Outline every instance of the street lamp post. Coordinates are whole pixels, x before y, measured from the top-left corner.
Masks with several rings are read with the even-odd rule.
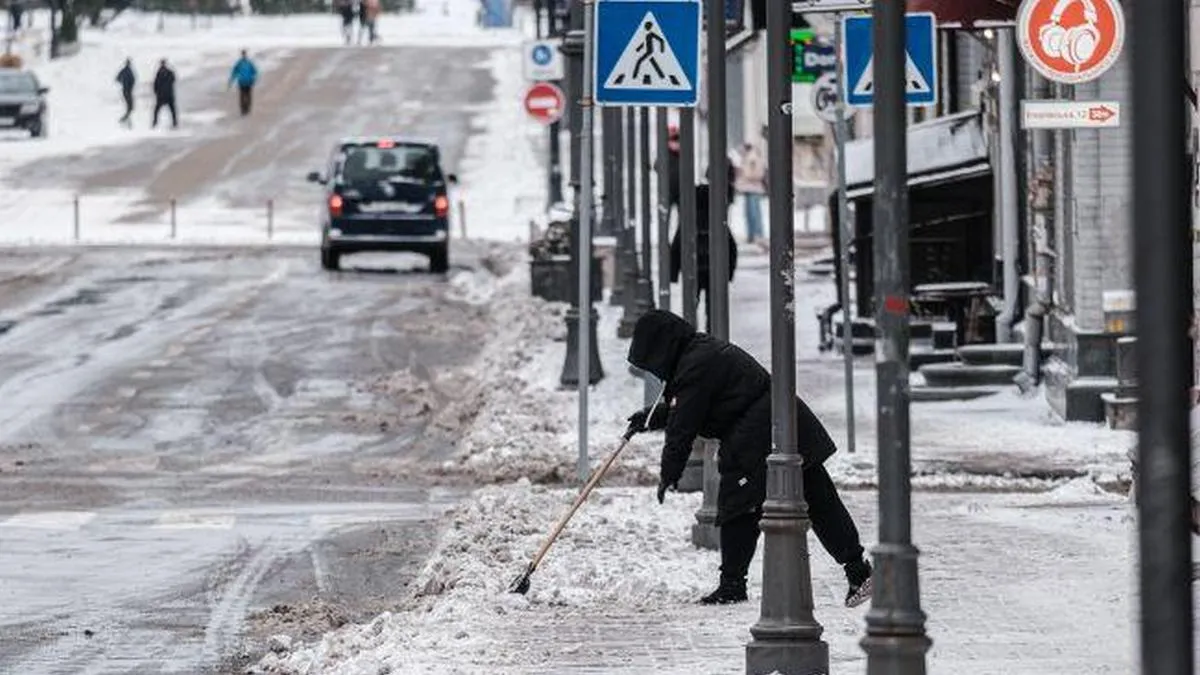
[[[695,171],[696,151],[695,108],[688,107],[680,109],[680,145],[679,188],[680,194],[679,219],[681,250],[681,290],[683,309],[683,317],[694,327],[698,328],[697,316],[698,278],[697,272],[696,223],[697,212]]]
[[[810,525],[803,493],[802,463],[797,436],[794,287],[794,226],[792,172],[791,51],[788,37],[791,23],[791,3],[768,1],[767,8],[768,148],[770,170],[768,177],[770,231],[770,295],[772,430],[773,451],[768,458],[767,494],[761,525],[764,534],[763,585],[760,619],[750,630],[752,638],[746,648],[746,674],[824,675],[829,672],[829,647],[821,638],[823,629],[813,614],[813,596],[807,540]]]
[[[586,281],[579,279],[580,257],[585,255],[588,261],[592,261],[593,249],[589,231],[586,238],[580,236],[583,209],[588,209],[589,226],[591,215],[591,198],[584,199],[583,190],[593,191],[590,166],[587,171],[588,185],[582,186],[583,162],[583,149],[582,100],[584,77],[584,50],[583,9],[580,0],[574,0],[570,10],[570,29],[564,38],[561,50],[567,62],[570,141],[570,181],[574,203],[571,227],[571,279],[573,289]],[[577,386],[581,380],[581,360],[579,356],[581,340],[581,318],[587,316],[587,334],[583,336],[589,357],[585,366],[587,383],[595,384],[604,377],[597,347],[596,333],[598,314],[592,306],[589,292],[586,297],[588,302],[580,303],[583,298],[573,295],[565,319],[567,326],[567,347],[559,383],[564,386]],[[580,466],[581,472],[586,478],[586,466]],[[590,162],[590,151],[587,158]]]
[[[907,181],[905,3],[879,2],[874,4],[873,48],[875,177],[874,222],[874,310],[877,324],[876,355],[879,504],[879,543],[874,552],[875,566],[872,605],[866,616],[867,632],[861,644],[868,657],[868,675],[924,675],[925,655],[932,644],[925,632],[925,615],[919,604],[917,549],[912,545],[911,526],[910,438],[908,353],[909,349],[909,249]]]
[[[628,245],[626,251],[625,283],[627,294],[624,299],[622,318],[618,327],[618,336],[622,338],[631,338],[637,321],[646,309],[646,297],[645,280],[638,258],[637,239],[639,214],[638,209],[638,191],[637,176],[638,172],[637,107],[624,108],[626,150],[625,154],[626,204],[626,234]]]
[[[558,204],[563,201],[560,139],[561,133],[561,123],[556,120],[549,125],[548,149],[549,163],[549,173],[548,200],[550,205]],[[558,31],[557,18],[553,0],[543,0],[538,4],[544,4],[547,20],[546,33],[547,37],[557,37]],[[541,23],[539,18],[538,25],[540,31]]]
[[[670,267],[670,199],[671,187],[669,183],[669,155],[668,138],[669,134],[668,109],[660,107],[657,111],[656,120],[656,143],[658,218],[657,223],[658,245],[658,309],[671,310]]]
[[[613,291],[610,297],[610,305],[624,307],[626,302],[626,294],[635,292],[634,288],[627,284],[627,266],[629,262],[624,187],[624,150],[622,112],[620,108],[603,108],[602,114],[611,114],[611,136],[605,139],[606,149],[611,142],[611,153],[606,153],[609,157],[612,180],[610,192],[613,209],[613,231],[616,237],[616,249],[614,253],[614,282]]]
[[[713,337],[729,340],[729,326],[728,267],[730,253],[725,232],[728,209],[728,171],[726,101],[725,1],[709,0],[706,4],[706,16],[708,108],[707,122],[709,159],[708,163],[709,205],[708,221],[709,269],[708,292],[712,296],[708,303],[712,313],[708,320]]]
[[[1179,84],[1186,83],[1186,3],[1177,1],[1136,3],[1131,30],[1133,82],[1133,236],[1138,319],[1137,371],[1139,376],[1138,451],[1140,472],[1137,489],[1140,578],[1140,672],[1155,675],[1193,675],[1195,657],[1190,524],[1191,518],[1189,403],[1193,361],[1186,329],[1191,311],[1191,293],[1180,290],[1192,280],[1189,186],[1187,182],[1187,121]]]

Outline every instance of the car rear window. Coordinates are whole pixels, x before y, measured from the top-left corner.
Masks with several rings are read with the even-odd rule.
[[[6,73],[0,72],[0,94],[36,94],[38,86],[34,77],[26,73]]]
[[[429,146],[398,144],[391,147],[363,146],[351,146],[344,149],[339,164],[339,177],[344,184],[355,184],[374,183],[394,178],[427,182],[438,179],[440,174],[435,154]]]

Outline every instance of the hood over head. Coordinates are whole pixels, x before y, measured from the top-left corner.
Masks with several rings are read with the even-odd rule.
[[[697,332],[687,321],[672,313],[661,310],[651,310],[642,316],[636,323],[627,359],[631,365],[648,372],[665,382],[669,381],[684,350]]]

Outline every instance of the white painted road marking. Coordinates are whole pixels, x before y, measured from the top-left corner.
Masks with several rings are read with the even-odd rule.
[[[159,516],[152,527],[156,529],[211,529],[224,530],[233,529],[237,518],[233,515],[209,514],[203,514],[185,511],[168,511]]]
[[[18,514],[0,522],[0,527],[54,530],[74,530],[78,529],[95,518],[96,512],[80,511],[47,511],[45,512],[31,512]]]

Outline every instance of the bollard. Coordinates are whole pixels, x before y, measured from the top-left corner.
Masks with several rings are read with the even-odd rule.
[[[720,443],[710,439],[697,439],[699,450],[703,458],[704,499],[701,507],[695,514],[696,523],[692,527],[692,542],[695,547],[710,550],[720,550],[720,534],[715,522],[717,514],[717,500],[720,478],[717,465],[716,453]]]
[[[80,202],[79,195],[75,194],[73,201],[73,231],[74,241],[78,242],[80,239]]]
[[[457,204],[458,205],[460,232],[461,239],[466,240],[467,238],[467,225],[465,207],[465,201],[460,199]]]
[[[703,472],[704,440],[697,438],[692,445],[692,449],[679,482],[676,489],[682,493],[702,492],[704,477]]]
[[[170,237],[173,241],[176,237],[177,233],[176,204],[176,200],[172,197],[170,200]]]
[[[267,236],[268,240],[273,239],[274,222],[273,221],[274,216],[273,199],[267,199]]]

